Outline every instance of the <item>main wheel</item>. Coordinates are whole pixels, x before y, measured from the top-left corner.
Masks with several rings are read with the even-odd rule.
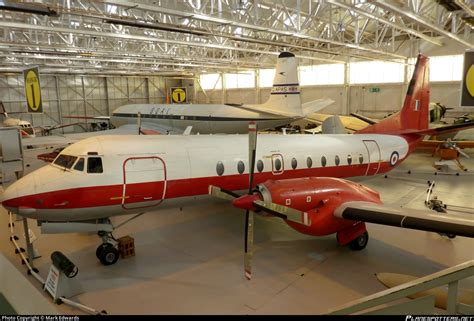
[[[96,257],[100,260],[102,250],[107,247],[112,247],[114,246],[110,243],[104,243],[100,245],[99,245],[96,250]]]
[[[349,243],[349,247],[353,250],[361,250],[365,248],[368,242],[369,236],[368,237],[368,232],[364,232],[364,233]]]
[[[446,234],[448,238],[453,239],[457,236],[454,234],[449,233],[447,234]]]
[[[111,265],[116,263],[119,257],[119,251],[113,246],[107,246],[102,249],[102,250],[99,256],[100,262],[104,265]]]

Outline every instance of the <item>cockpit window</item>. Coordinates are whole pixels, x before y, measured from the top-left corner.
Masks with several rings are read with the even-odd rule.
[[[103,172],[102,161],[101,157],[89,157],[88,159],[87,172],[90,173],[101,173]]]
[[[74,167],[74,170],[81,171],[85,170],[84,169],[84,158],[80,158]]]
[[[62,154],[58,156],[54,162],[55,165],[69,169],[71,168],[75,161],[76,161],[77,157],[68,155],[66,155]]]

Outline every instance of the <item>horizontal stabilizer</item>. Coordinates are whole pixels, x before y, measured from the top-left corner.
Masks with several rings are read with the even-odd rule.
[[[350,113],[350,115],[369,124],[370,125],[376,124],[377,122],[377,121],[370,118],[369,118],[357,113]]]
[[[474,128],[474,122],[468,122],[466,123],[458,124],[443,126],[442,127],[430,128],[422,130],[416,130],[412,132],[408,132],[407,134],[411,134],[430,135],[430,136],[443,134],[452,133],[471,128]]]
[[[357,221],[361,221],[378,224],[420,230],[441,233],[451,234],[468,237],[474,237],[474,219],[468,215],[439,213],[434,211],[420,210],[401,208],[394,208],[384,205],[380,205],[367,202],[346,202],[337,208],[334,213],[335,216],[340,218]]]
[[[334,100],[330,99],[318,99],[301,105],[303,111],[302,114],[289,111],[284,111],[286,110],[273,108],[271,104],[253,105],[248,105],[234,106],[234,107],[257,112],[261,113],[265,113],[276,116],[294,118],[298,118],[305,117],[334,103]]]
[[[334,100],[330,99],[319,99],[308,102],[302,104],[303,116],[308,116],[323,109],[324,108],[334,103]]]

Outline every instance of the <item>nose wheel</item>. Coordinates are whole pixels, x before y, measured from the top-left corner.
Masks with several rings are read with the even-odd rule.
[[[118,248],[118,244],[114,237],[113,237],[111,233],[99,232],[99,234],[103,240],[103,244],[99,245],[96,251],[96,256],[102,264],[106,266],[115,264],[118,260],[120,254]]]

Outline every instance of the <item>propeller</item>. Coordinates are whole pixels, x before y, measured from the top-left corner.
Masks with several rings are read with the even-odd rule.
[[[249,184],[248,193],[241,196],[231,191],[212,185],[209,186],[209,195],[226,200],[231,201],[233,206],[246,210],[245,222],[244,259],[244,269],[245,277],[249,280],[251,279],[252,271],[253,246],[254,210],[260,210],[280,218],[309,226],[311,222],[307,213],[303,212],[278,204],[262,200],[263,197],[260,192],[252,189],[253,184],[256,156],[257,132],[257,127],[255,122],[249,122]]]
[[[458,146],[454,146],[454,147],[460,154],[469,159],[470,159],[470,156],[463,151]]]
[[[253,254],[253,234],[254,218],[254,214],[253,210],[248,209],[246,210],[245,231],[245,239],[244,248],[245,252],[244,261],[245,276],[249,281],[251,278],[251,266]],[[249,137],[249,184],[248,195],[252,195],[252,189],[254,174],[256,153],[257,135],[257,126],[255,122],[250,122],[248,130],[249,132],[248,139]]]

